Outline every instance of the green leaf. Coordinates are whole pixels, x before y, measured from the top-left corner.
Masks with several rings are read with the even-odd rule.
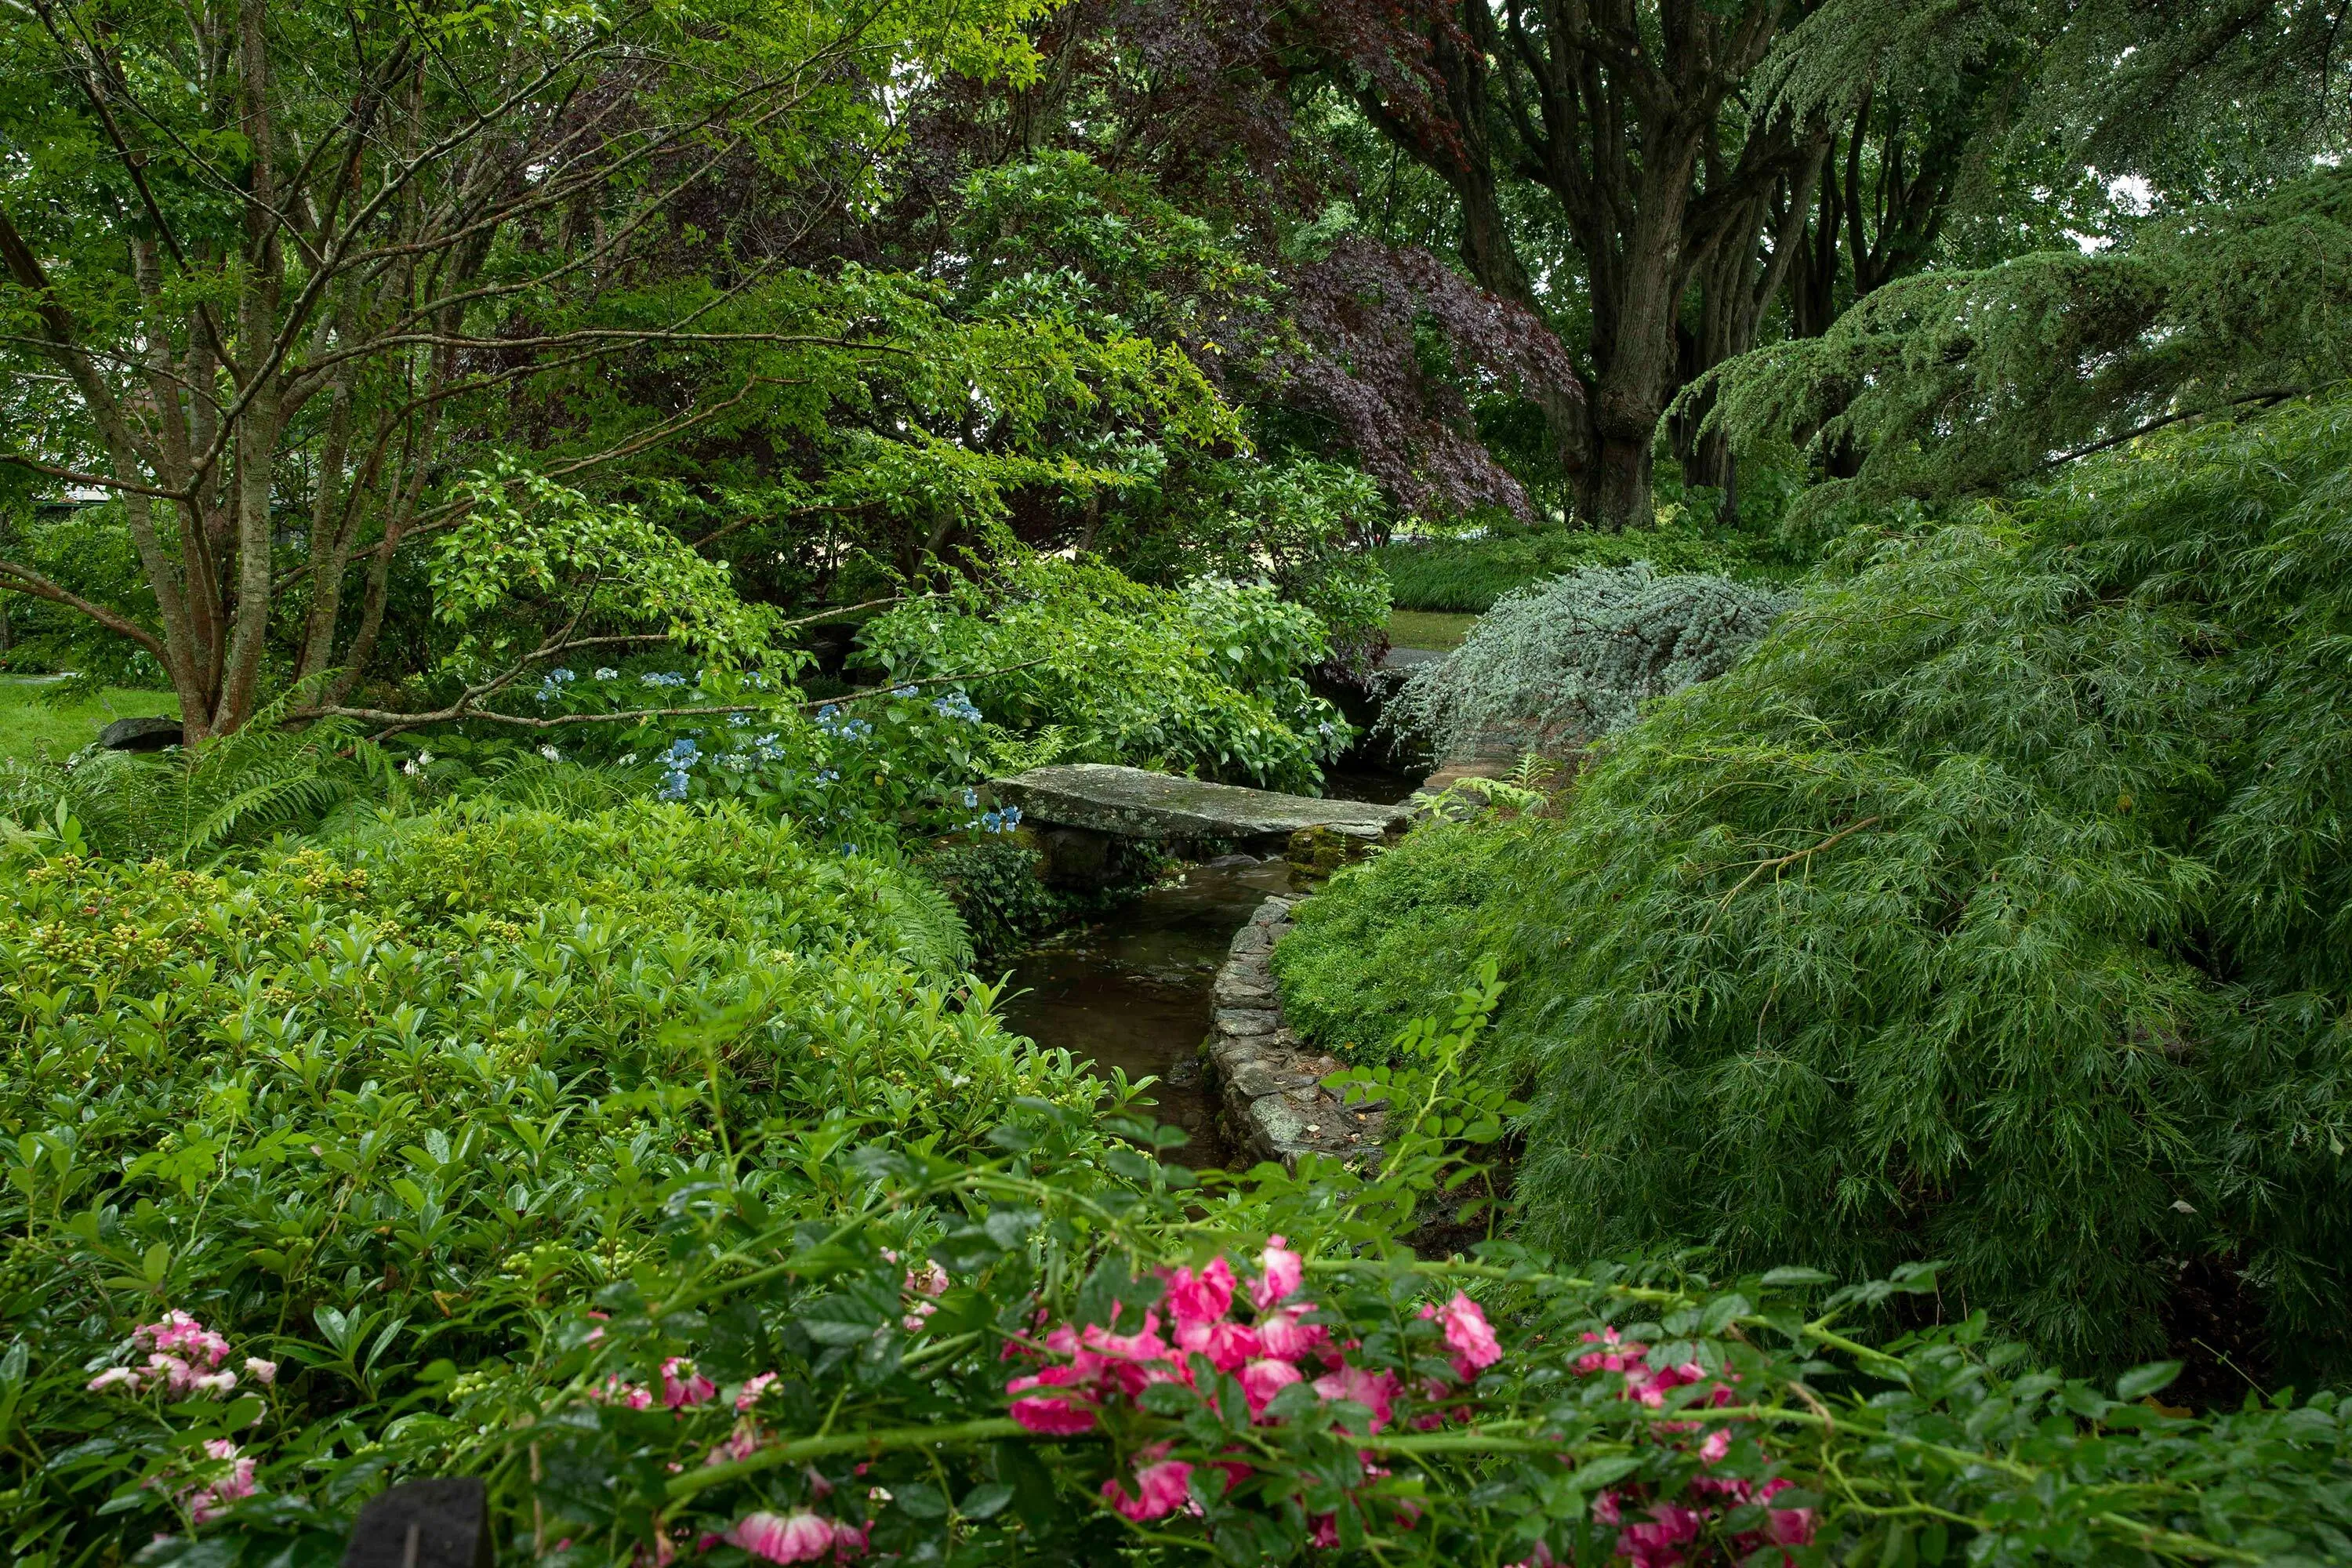
[[[1820,1269],[1804,1267],[1780,1267],[1768,1271],[1761,1277],[1760,1283],[1767,1288],[1786,1288],[1828,1284],[1832,1282],[1834,1277]]]
[[[957,1504],[957,1512],[968,1519],[986,1520],[1002,1511],[1013,1497],[1013,1488],[1001,1482],[987,1482],[975,1487]]]
[[[2123,1402],[2135,1403],[2157,1393],[2175,1381],[2182,1371],[2182,1363],[2177,1361],[2166,1361],[2137,1365],[2120,1375],[2117,1382],[2117,1397]]]

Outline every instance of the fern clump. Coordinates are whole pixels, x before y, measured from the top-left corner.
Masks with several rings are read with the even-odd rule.
[[[2191,1262],[2241,1282],[2287,1377],[2352,1367],[2342,1307],[2352,1272],[2352,395],[2210,429],[2174,433],[2078,467],[2060,488],[1958,525],[1870,541],[1722,679],[1693,686],[1601,747],[1557,817],[1523,826],[1484,906],[1425,923],[1418,959],[1389,932],[1382,963],[1441,978],[1483,934],[1510,980],[1496,1047],[1535,1089],[1519,1193],[1531,1238],[1582,1252],[1703,1243],[1727,1270],[1799,1261],[1854,1276],[1939,1258],[1949,1310],[1987,1309],[2048,1351],[2109,1364],[2164,1352],[2169,1298]],[[1415,895],[1412,864],[1391,855],[1347,886],[1360,905]]]
[[[1447,658],[1412,670],[1387,708],[1386,723],[1423,736],[1443,756],[1496,745],[1559,748],[1611,732],[1632,721],[1645,702],[1722,673],[1761,636],[1791,598],[1780,592],[1708,574],[1660,574],[1645,561],[1628,565],[1580,569],[1502,597]]]

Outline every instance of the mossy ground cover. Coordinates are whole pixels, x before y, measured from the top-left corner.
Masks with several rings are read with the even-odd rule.
[[[48,700],[52,683],[36,679],[0,676],[0,759],[34,763],[47,759],[62,759],[93,742],[102,727],[119,718],[157,715],[177,717],[177,700],[170,692],[110,687],[92,695],[60,703]]]

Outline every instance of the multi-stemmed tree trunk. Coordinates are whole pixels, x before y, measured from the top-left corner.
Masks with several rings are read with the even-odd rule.
[[[1688,0],[1464,0],[1370,38],[1344,40],[1326,49],[1327,68],[1349,86],[1375,125],[1445,182],[1461,209],[1465,262],[1485,288],[1562,321],[1566,291],[1581,290],[1590,305],[1578,384],[1543,399],[1561,462],[1571,476],[1579,511],[1592,525],[1617,530],[1651,520],[1651,451],[1664,410],[1687,374],[1677,339],[1692,285],[1737,257],[1717,284],[1722,326],[1751,322],[1787,269],[1776,257],[1759,268],[1752,261],[1770,218],[1771,195],[1808,184],[1825,140],[1815,124],[1739,110],[1734,96],[1768,52],[1792,6],[1780,0],[1715,5]],[[1539,194],[1574,247],[1557,286],[1539,289],[1508,207],[1507,182]],[[1375,54],[1411,60],[1408,73],[1368,66]]]
[[[0,559],[0,582],[72,607],[150,651],[168,672],[192,742],[239,727],[263,700],[266,675],[288,667],[323,706],[342,700],[381,635],[395,552],[457,514],[441,491],[458,411],[530,377],[631,349],[759,338],[696,331],[702,304],[612,325],[579,314],[678,195],[724,159],[759,155],[804,168],[836,155],[817,127],[847,144],[877,62],[915,33],[1003,25],[916,0],[720,4],[678,25],[659,10],[560,25],[452,4],[352,10],[306,0],[212,0],[135,9],[35,0],[0,36],[12,68],[27,84],[0,139],[94,146],[97,166],[22,162],[0,172],[0,313],[26,323],[0,339],[0,353],[42,357],[70,388],[78,417],[69,431],[22,418],[0,458],[116,498],[156,609],[152,625],[123,605],[95,603],[22,563]],[[692,408],[655,426],[656,436],[693,422]],[[610,453],[570,459],[554,472],[575,472]]]

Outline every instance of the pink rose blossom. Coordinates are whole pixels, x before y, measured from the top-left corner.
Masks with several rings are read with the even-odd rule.
[[[692,1360],[682,1357],[671,1357],[661,1367],[662,1387],[662,1401],[665,1406],[673,1410],[698,1405],[709,1400],[717,1394],[716,1384],[698,1372]]]
[[[263,1385],[274,1385],[278,1369],[278,1363],[259,1357],[247,1357],[243,1363],[246,1372],[255,1382]]]
[[[1105,1481],[1100,1493],[1123,1517],[1139,1521],[1160,1518],[1187,1504],[1189,1479],[1193,1467],[1181,1460],[1163,1460],[1139,1468],[1136,1475],[1137,1490],[1131,1500],[1116,1478]]]
[[[1327,1342],[1328,1332],[1321,1324],[1307,1324],[1301,1321],[1316,1309],[1313,1302],[1297,1302],[1268,1311],[1254,1327],[1265,1355],[1288,1360],[1299,1360]]]
[[[213,1460],[231,1463],[228,1473],[208,1483],[192,1489],[181,1494],[179,1500],[189,1511],[192,1521],[200,1525],[218,1518],[231,1502],[254,1495],[256,1461],[251,1457],[241,1457],[236,1444],[226,1438],[208,1439],[204,1446],[206,1456]]]
[[[1213,1321],[1179,1322],[1176,1334],[1177,1346],[1187,1355],[1203,1354],[1219,1372],[1234,1372],[1263,1352],[1255,1330],[1246,1326],[1223,1320]]]
[[[1710,1464],[1719,1462],[1728,1454],[1732,1440],[1730,1432],[1725,1428],[1718,1428],[1709,1433],[1701,1444],[1698,1451],[1702,1461]]]
[[[739,1461],[749,1458],[760,1448],[763,1440],[763,1434],[755,1422],[740,1421],[730,1435],[706,1455],[705,1465]]]
[[[1455,1352],[1454,1363],[1456,1371],[1465,1381],[1501,1358],[1501,1348],[1479,1305],[1459,1290],[1443,1308],[1424,1303],[1422,1317],[1439,1320],[1446,1343]]]
[[[1288,1249],[1284,1237],[1277,1234],[1269,1237],[1269,1244],[1260,1256],[1261,1275],[1250,1284],[1252,1303],[1262,1311],[1300,1289],[1303,1280],[1303,1261],[1298,1254]]]
[[[1092,1431],[1097,1417],[1091,1405],[1072,1387],[1081,1381],[1076,1367],[1050,1366],[1035,1374],[1013,1379],[1007,1385],[1007,1393],[1014,1395],[1007,1413],[1026,1429],[1045,1435],[1069,1436]],[[1072,1389],[1068,1394],[1041,1394],[1030,1392],[1040,1389]]]
[[[1314,1388],[1327,1401],[1345,1400],[1366,1406],[1371,1412],[1368,1435],[1377,1434],[1391,1420],[1394,1400],[1401,1389],[1393,1373],[1384,1370],[1375,1374],[1351,1365],[1343,1365],[1336,1371],[1315,1380]]]
[[[1663,1502],[1652,1510],[1650,1521],[1622,1529],[1616,1543],[1618,1552],[1632,1561],[1637,1568],[1678,1568],[1685,1559],[1684,1546],[1696,1539],[1704,1518],[1695,1510]]]
[[[1223,1318],[1230,1310],[1234,1286],[1233,1269],[1222,1255],[1197,1273],[1181,1267],[1165,1273],[1167,1306],[1175,1322],[1181,1326]]]
[[[761,1511],[748,1515],[726,1533],[725,1541],[756,1556],[780,1564],[816,1560],[835,1544],[835,1530],[831,1522],[807,1510],[797,1510],[787,1516]]]
[[[1284,1360],[1261,1359],[1249,1362],[1241,1372],[1241,1382],[1251,1414],[1255,1416],[1260,1415],[1282,1388],[1301,1381],[1303,1375],[1297,1366]]]
[[[740,1413],[746,1412],[755,1405],[765,1391],[777,1381],[779,1374],[772,1371],[755,1375],[743,1384],[734,1401],[734,1409]]]
[[[616,1374],[609,1375],[602,1387],[592,1392],[592,1396],[602,1401],[617,1404],[633,1410],[646,1410],[652,1406],[655,1397],[651,1390],[630,1383]]]
[[[89,1392],[107,1392],[119,1387],[136,1393],[140,1384],[140,1375],[134,1369],[125,1366],[117,1366],[101,1372],[85,1385]]]
[[[158,1352],[184,1355],[192,1361],[200,1360],[206,1368],[216,1367],[228,1354],[229,1347],[225,1338],[206,1329],[188,1313],[174,1310],[166,1312],[157,1322],[137,1326],[132,1332],[135,1344]]]

